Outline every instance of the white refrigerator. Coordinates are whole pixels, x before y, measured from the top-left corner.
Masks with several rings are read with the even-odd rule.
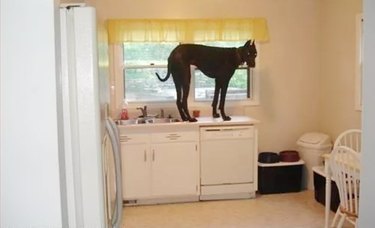
[[[94,8],[80,5],[73,6],[61,6],[60,11],[61,45],[61,94],[62,99],[60,107],[63,114],[63,120],[60,138],[64,145],[66,209],[69,227],[121,227],[122,203],[121,164],[119,138],[116,126],[107,115],[109,91],[108,86],[108,76],[99,74],[97,34],[97,22]]]

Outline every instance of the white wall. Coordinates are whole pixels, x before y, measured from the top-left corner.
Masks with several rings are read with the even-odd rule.
[[[356,19],[356,15],[362,12],[362,0],[334,0],[326,1],[322,0],[320,8],[320,20],[319,26],[320,28],[318,40],[320,49],[319,74],[319,87],[320,89],[318,95],[320,100],[319,105],[319,129],[331,135],[334,140],[342,131],[351,128],[361,128],[361,112],[355,110],[355,74],[356,52],[356,32],[355,28]]]
[[[318,73],[318,54],[316,38],[318,33],[318,6],[316,1],[271,1],[262,1],[264,4],[261,9],[255,10],[261,10],[268,21],[270,36],[270,41],[262,46],[261,52],[259,54],[261,63],[260,68],[260,106],[256,107],[245,107],[245,114],[252,116],[260,120],[259,131],[259,147],[260,151],[277,151],[288,149],[294,149],[296,141],[301,134],[307,131],[318,131],[318,101],[315,95],[319,90],[317,77]],[[252,6],[250,1],[248,7]]]
[[[66,227],[65,219],[62,209],[64,205],[61,201],[58,133],[57,122],[57,98],[56,88],[57,84],[56,77],[58,70],[56,63],[56,46],[55,40],[56,34],[55,1],[37,0],[32,1],[22,0],[1,0],[0,13],[1,17],[0,36],[0,54],[1,117],[0,121],[1,177],[1,227]]]

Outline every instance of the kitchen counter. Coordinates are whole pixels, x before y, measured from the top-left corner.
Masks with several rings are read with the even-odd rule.
[[[205,117],[201,117],[197,118],[198,122],[194,122],[200,126],[222,126],[241,125],[245,125],[243,124],[249,125],[253,125],[260,122],[260,121],[257,120],[247,116],[231,116],[232,119],[229,121],[223,121],[223,119],[221,118]]]
[[[129,132],[134,133],[144,133],[146,129],[150,133],[157,132],[180,131],[193,130],[197,130],[201,127],[208,126],[224,126],[247,125],[253,125],[259,123],[259,121],[250,117],[246,116],[231,116],[232,119],[229,121],[223,121],[222,118],[205,117],[201,117],[197,118],[198,122],[182,122],[160,123],[150,123],[140,124],[118,125],[120,134],[129,133]]]

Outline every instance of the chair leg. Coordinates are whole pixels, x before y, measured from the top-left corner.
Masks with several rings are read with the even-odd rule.
[[[341,213],[340,212],[340,208],[338,207],[332,222],[331,225],[331,227],[336,227],[336,222],[338,218]]]
[[[337,227],[340,228],[342,228],[345,220],[346,218],[346,214],[342,213],[341,216],[339,223]]]

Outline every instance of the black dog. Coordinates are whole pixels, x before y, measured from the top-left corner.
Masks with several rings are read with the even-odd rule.
[[[180,44],[172,51],[168,59],[168,71],[166,76],[163,80],[157,72],[156,74],[160,81],[166,81],[172,73],[177,95],[177,99],[176,103],[181,117],[183,121],[188,121],[193,122],[197,121],[196,119],[191,117],[188,110],[187,98],[189,94],[191,74],[190,69],[190,65],[194,65],[207,76],[215,79],[215,90],[212,105],[213,110],[212,114],[214,118],[220,117],[216,110],[218,102],[218,96],[220,91],[220,106],[219,104],[220,113],[224,121],[232,120],[231,118],[225,114],[224,107],[227,90],[230,79],[239,65],[246,62],[248,67],[255,67],[255,59],[257,55],[257,51],[254,41],[248,40],[244,46],[237,48],[229,48],[213,47],[195,44]]]

